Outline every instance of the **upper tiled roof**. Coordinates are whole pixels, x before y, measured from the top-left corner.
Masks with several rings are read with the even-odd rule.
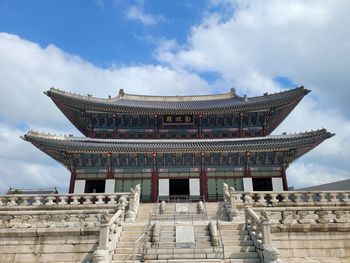
[[[106,111],[124,112],[133,111],[131,112],[139,111],[156,113],[160,112],[187,112],[204,113],[216,110],[227,110],[236,111],[260,109],[287,104],[300,99],[310,91],[302,87],[273,94],[264,94],[263,96],[251,97],[239,97],[233,89],[228,93],[215,95],[193,96],[148,96],[125,94],[122,89],[117,97],[103,99],[99,98],[95,98],[89,95],[85,96],[71,93],[52,88],[45,93],[55,101],[61,101],[65,104],[75,107],[79,107],[86,109]]]
[[[161,152],[184,151],[189,151],[193,152],[198,151],[270,151],[287,150],[295,148],[314,147],[326,139],[334,135],[324,129],[320,130],[296,134],[282,135],[272,135],[264,137],[229,139],[208,139],[186,140],[140,140],[100,139],[94,139],[83,137],[60,136],[40,133],[31,131],[21,138],[31,142],[39,148],[47,150],[57,150],[71,152]]]

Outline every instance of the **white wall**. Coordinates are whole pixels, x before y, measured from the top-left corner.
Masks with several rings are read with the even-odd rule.
[[[169,196],[169,179],[159,179],[159,196]]]
[[[189,180],[190,190],[190,196],[199,196],[200,194],[200,179],[189,179],[190,181]]]
[[[283,191],[283,183],[282,178],[272,178],[272,187],[273,191]]]
[[[243,178],[243,190],[246,191],[253,191],[253,187],[252,178]]]
[[[86,180],[75,180],[74,189],[74,193],[79,193],[77,194],[83,193],[85,192],[85,188]]]
[[[105,193],[114,193],[115,191],[115,179],[106,179],[105,186]]]

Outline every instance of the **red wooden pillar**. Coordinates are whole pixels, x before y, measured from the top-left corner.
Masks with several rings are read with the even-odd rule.
[[[250,177],[251,175],[250,167],[249,166],[250,153],[248,150],[246,153],[246,165],[245,169],[244,174],[246,177]]]
[[[286,191],[288,191],[288,184],[286,174],[286,169],[285,167],[281,167],[281,174],[283,186],[283,190]]]
[[[159,114],[155,114],[154,116],[155,122],[155,131],[154,129],[155,134],[155,138],[158,139],[160,138],[159,130],[158,115]]]
[[[73,193],[74,192],[74,188],[76,176],[76,174],[74,170],[71,172],[71,175],[69,189],[69,193]]]
[[[158,191],[159,186],[158,185],[158,174],[157,170],[156,161],[157,154],[158,153],[154,152],[152,158],[153,156],[153,165],[151,179],[151,189],[152,201],[155,202],[157,201]]]
[[[267,134],[266,123],[263,123],[262,128],[262,135],[264,138]]]
[[[205,153],[203,150],[201,153],[201,161],[200,178],[200,193],[204,198],[207,202],[208,198],[208,183],[207,176],[206,174],[204,160],[205,162]]]
[[[202,133],[202,114],[199,114],[198,116],[199,122],[198,133],[197,138],[199,139],[203,138]]]
[[[112,153],[108,153],[107,155],[108,157],[108,163],[107,174],[107,178],[105,179],[113,179],[112,163],[111,157],[112,159]]]
[[[239,130],[239,136],[240,138],[244,137],[243,124],[243,115],[242,111],[239,115],[239,127],[240,125]]]

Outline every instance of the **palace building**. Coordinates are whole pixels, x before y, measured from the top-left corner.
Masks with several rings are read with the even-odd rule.
[[[222,185],[224,181],[241,191],[279,191],[288,189],[286,170],[290,163],[333,135],[324,129],[315,131],[295,134],[269,135],[280,124],[309,91],[303,87],[293,89],[275,94],[265,94],[255,97],[238,96],[233,88],[228,94],[193,96],[147,96],[127,94],[121,89],[118,96],[103,99],[69,93],[53,88],[45,92],[65,115],[86,137],[61,136],[29,131],[23,138],[65,166],[71,173],[69,193],[110,192],[124,192],[141,183],[141,199],[155,201],[160,196],[202,196],[207,200],[216,200],[222,196]]]

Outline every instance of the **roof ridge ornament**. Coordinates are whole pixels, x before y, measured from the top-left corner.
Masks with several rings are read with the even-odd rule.
[[[124,97],[125,94],[124,89],[120,89],[119,92],[119,97]]]

